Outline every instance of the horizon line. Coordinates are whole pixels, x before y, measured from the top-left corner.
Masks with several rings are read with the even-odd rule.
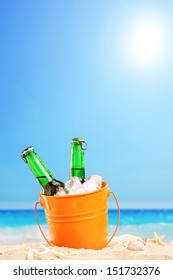
[[[127,210],[144,209],[149,210],[160,209],[173,209],[173,202],[169,201],[119,201],[119,204],[120,210]],[[26,201],[28,202],[18,202],[14,203],[6,202],[1,202],[0,205],[0,211],[3,210],[34,210],[34,205],[36,204],[31,201]],[[117,209],[117,205],[113,201],[109,201],[107,205],[108,205],[108,209]],[[36,209],[39,210],[44,210],[44,208],[40,206]]]

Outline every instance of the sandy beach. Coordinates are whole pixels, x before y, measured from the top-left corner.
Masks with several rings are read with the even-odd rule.
[[[125,234],[125,235],[114,237],[108,245],[107,247],[100,250],[84,249],[76,249],[64,247],[52,247],[43,242],[21,243],[17,245],[10,246],[6,245],[0,245],[0,260],[54,260],[58,259],[67,260],[80,260],[84,259],[89,260],[107,260],[111,259],[120,260],[173,260],[173,243],[164,243],[161,237],[156,236],[152,239],[143,238],[136,236]]]

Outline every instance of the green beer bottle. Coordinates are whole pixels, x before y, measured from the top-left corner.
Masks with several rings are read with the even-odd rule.
[[[26,162],[34,175],[42,187],[42,191],[44,195],[55,195],[59,188],[62,187],[64,188],[64,183],[55,179],[54,177],[38,155],[31,146],[22,151],[22,156],[21,154],[22,159]]]
[[[81,137],[79,138],[73,138],[71,144],[71,152],[70,169],[70,177],[77,176],[80,180],[83,183],[85,179],[85,167],[84,152],[87,148],[87,144],[83,138]]]

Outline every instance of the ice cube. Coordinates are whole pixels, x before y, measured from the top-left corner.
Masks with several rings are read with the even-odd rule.
[[[98,188],[97,189],[97,185],[94,181],[88,180],[87,180],[83,183],[82,187],[83,186],[87,192],[91,192],[97,190]]]
[[[93,174],[95,175],[91,175],[87,180],[88,181],[94,182],[97,186],[97,189],[100,189],[102,185],[102,177],[99,175]]]
[[[69,193],[70,195],[79,194],[83,194],[87,192],[89,192],[82,186],[78,188],[72,188]]]
[[[68,189],[66,190],[70,192],[72,188],[75,189],[80,188],[82,184],[81,183],[78,177],[76,176],[71,177],[65,184],[65,188]]]
[[[77,191],[77,195],[78,194],[86,193],[88,191],[83,187],[78,188],[76,191]]]
[[[64,189],[65,188],[59,187],[57,193],[56,192],[55,196],[63,196],[67,195],[67,194]]]

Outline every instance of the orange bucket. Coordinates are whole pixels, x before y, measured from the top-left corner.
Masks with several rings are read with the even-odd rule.
[[[110,191],[106,182],[102,182],[102,188],[93,192],[82,194],[71,195],[61,196],[48,196],[40,194],[40,200],[35,204],[35,208],[36,218],[39,228],[44,238],[49,245],[63,246],[71,248],[100,249],[106,247],[116,233],[120,219],[120,209],[116,197],[114,193]],[[107,200],[111,193],[114,195],[118,209],[118,222],[116,227],[112,235],[108,241],[108,211]],[[48,225],[51,241],[48,241],[43,232],[41,228],[38,220],[37,211],[37,205],[40,204],[44,209],[45,214]]]

